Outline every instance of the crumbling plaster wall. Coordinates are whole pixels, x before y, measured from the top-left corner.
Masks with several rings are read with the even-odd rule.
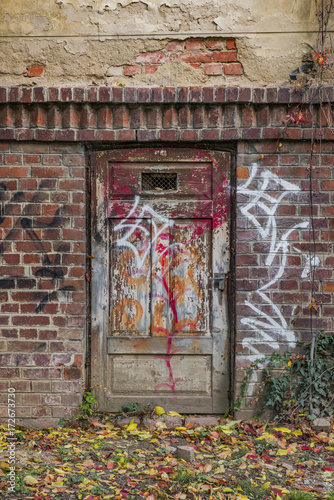
[[[275,85],[287,83],[289,79],[289,72],[300,65],[302,56],[315,46],[317,25],[314,0],[186,0],[68,0],[37,0],[30,2],[23,0],[12,0],[0,4],[0,38],[2,58],[0,81],[1,85],[13,85],[33,83],[40,85],[56,85],[60,84],[83,85],[97,84],[114,85],[118,82],[128,85]],[[229,74],[223,69],[219,74],[219,66],[204,69],[204,64],[186,64],[175,50],[172,57],[164,57],[164,63],[150,69],[137,68],[125,74],[124,66],[136,67],[140,53],[165,53],[170,42],[195,39],[216,40],[223,48],[226,39],[236,39],[237,60],[242,69],[241,74]],[[38,65],[45,67],[44,74],[33,79],[24,76],[27,67]]]

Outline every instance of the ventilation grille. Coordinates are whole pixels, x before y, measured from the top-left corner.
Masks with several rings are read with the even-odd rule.
[[[142,173],[142,191],[173,191],[177,190],[177,173]]]

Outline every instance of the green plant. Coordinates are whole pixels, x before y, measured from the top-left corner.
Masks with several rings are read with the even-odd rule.
[[[292,491],[288,494],[287,499],[288,500],[313,500],[314,498],[314,496],[313,495],[309,493],[296,490],[297,491]]]
[[[233,451],[232,455],[229,457],[227,457],[231,460],[237,460],[242,458],[249,450],[248,448],[243,446],[239,449],[235,451]]]
[[[185,484],[192,482],[195,480],[195,476],[193,472],[186,469],[184,469],[180,467],[177,472],[176,477],[175,475],[174,480],[178,482],[178,483]]]
[[[274,448],[273,443],[268,443],[264,441],[254,441],[254,445],[256,453],[260,456],[263,452],[267,452],[268,450]]]
[[[97,401],[93,394],[90,392],[85,392],[83,396],[83,401],[79,408],[79,412],[75,418],[77,420],[84,420],[88,418],[93,415],[95,405],[97,405]]]
[[[118,413],[119,415],[131,413],[135,413],[137,410],[139,406],[139,403],[137,402],[135,403],[131,402],[119,408]]]
[[[256,361],[247,371],[243,381],[241,394],[236,402],[235,409],[239,409],[246,394],[250,378],[255,369],[262,368],[262,390],[258,398],[262,400],[260,411],[274,410],[279,418],[289,421],[295,421],[305,416],[311,420],[319,416],[331,416],[334,412],[334,399],[332,391],[334,382],[334,337],[320,333],[313,348],[312,343],[298,343],[304,353],[297,355],[287,351],[283,354],[275,352]],[[280,375],[273,375],[272,370],[280,370]]]
[[[238,484],[242,489],[244,494],[251,500],[259,500],[265,498],[269,491],[262,487],[252,483],[250,479],[239,480]]]

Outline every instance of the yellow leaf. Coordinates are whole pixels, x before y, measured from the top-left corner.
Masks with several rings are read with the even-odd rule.
[[[162,414],[166,413],[164,409],[162,407],[158,406],[157,405],[154,409],[156,414],[158,415],[162,415]]]
[[[158,441],[156,440],[158,439],[154,438],[150,440],[150,443],[154,443]]]
[[[291,433],[291,430],[286,427],[277,427],[279,428],[274,428],[274,430],[279,432],[286,433]]]
[[[176,427],[175,430],[178,431],[185,432],[188,430],[184,427]]]
[[[249,500],[249,497],[246,496],[242,494],[238,493],[237,496],[237,500]]]
[[[301,431],[297,429],[298,430],[296,430],[291,433],[295,436],[301,436],[303,434],[302,431]]]
[[[212,465],[210,464],[206,464],[204,467],[204,472],[207,473],[211,471],[212,469]]]
[[[32,486],[38,483],[38,480],[32,476],[30,475],[26,476],[25,475],[24,480],[23,478],[25,484]]]
[[[287,455],[288,453],[288,451],[283,449],[279,449],[276,454],[278,456]]]
[[[114,428],[114,424],[112,422],[108,421],[106,424],[106,426],[108,430],[112,430]]]
[[[228,487],[224,487],[222,491],[225,493],[232,493],[234,492],[233,489],[232,489]]]
[[[269,482],[267,482],[263,484],[263,488],[268,489],[270,487],[271,483]]]
[[[166,415],[172,416],[181,417],[181,415],[175,411],[170,411],[166,413],[168,414]]]
[[[287,363],[290,368],[292,366],[292,362],[290,361]]]
[[[216,474],[220,473],[224,473],[225,472],[225,468],[224,465],[221,465],[221,466],[215,469],[214,472]]]
[[[310,445],[311,448],[315,447],[314,446],[314,442],[311,442]]]
[[[334,449],[334,447],[332,446],[328,446],[324,448],[327,450],[329,450],[333,451]]]
[[[156,424],[155,424],[157,429],[159,430],[163,430],[167,428],[166,424],[163,422],[156,422]]]
[[[132,431],[137,429],[137,424],[133,422],[135,421],[131,420],[129,425],[127,426],[126,431]]]

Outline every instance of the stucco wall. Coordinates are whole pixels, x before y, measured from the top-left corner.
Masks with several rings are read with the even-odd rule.
[[[315,12],[315,2],[308,0],[185,0],[181,2],[174,0],[37,0],[31,3],[24,0],[13,0],[0,5],[0,45],[2,56],[0,83],[4,85],[31,84],[46,85],[69,84],[83,84],[114,85],[118,82],[128,85],[254,85],[286,84],[289,80],[289,73],[300,65],[303,54],[315,48],[317,26]],[[218,66],[204,69],[205,58],[199,63],[195,60],[192,65],[184,61],[186,56],[180,57],[187,49],[186,45],[167,57],[165,55],[171,42],[201,39],[205,48],[208,41],[216,41],[224,50],[227,39],[235,38],[238,51],[237,60],[242,69],[241,74],[231,74]],[[128,71],[123,68],[137,66],[142,53],[154,53],[153,62],[162,57],[163,64],[149,68],[140,67]],[[45,68],[43,75],[31,78],[24,76],[26,68],[37,64]],[[213,58],[208,63],[220,63]]]

